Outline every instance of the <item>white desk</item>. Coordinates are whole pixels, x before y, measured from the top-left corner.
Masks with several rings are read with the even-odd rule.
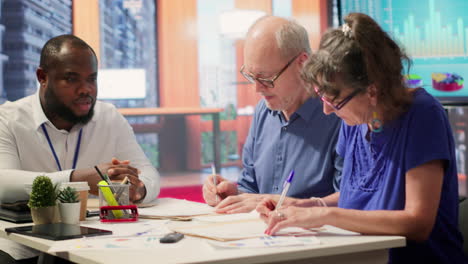
[[[124,263],[224,263],[324,263],[386,263],[388,257],[387,249],[389,248],[405,246],[405,238],[398,236],[342,236],[330,234],[321,234],[317,237],[322,241],[320,245],[293,247],[287,247],[252,249],[215,249],[209,245],[202,239],[187,236],[176,244],[170,244],[151,249],[129,250],[84,250],[68,252],[60,252],[55,255],[79,263],[111,263],[115,264]],[[16,234],[8,234],[3,230],[8,227],[16,226],[16,224],[0,221],[0,236],[41,251],[46,252],[54,241]]]

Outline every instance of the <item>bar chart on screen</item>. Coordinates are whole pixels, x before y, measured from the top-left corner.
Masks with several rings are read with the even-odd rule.
[[[438,0],[418,1],[396,0],[378,0],[374,1],[364,0],[340,0],[342,18],[351,12],[360,12],[368,14],[376,20],[382,28],[390,34],[404,49],[413,61],[410,71],[410,78],[444,103],[455,102],[468,103],[468,90],[463,80],[468,78],[468,12],[468,0]]]

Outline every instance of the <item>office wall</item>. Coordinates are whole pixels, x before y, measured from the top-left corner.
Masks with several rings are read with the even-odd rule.
[[[312,49],[314,50],[318,48],[320,37],[325,30],[329,27],[328,23],[327,0],[316,0],[312,1],[308,0],[292,0],[292,15],[301,25],[305,26],[309,33],[309,38]]]
[[[197,38],[196,25],[197,21],[196,14],[196,0],[158,0],[157,4],[158,20],[157,24],[158,32],[158,41],[159,45],[158,50],[159,60],[160,88],[159,92],[160,96],[160,107],[176,107],[199,106],[198,74],[197,61]]]
[[[199,107],[198,69],[197,62],[197,36],[196,25],[197,21],[196,0],[158,0],[157,4],[158,20],[157,24],[159,48],[158,46],[159,85],[160,107]],[[179,118],[166,118],[165,125],[173,129],[165,129],[159,134],[160,150],[160,158],[162,169],[175,170],[190,168],[195,169],[200,167],[200,155],[201,151],[200,138],[200,116],[191,116],[186,118],[185,122]]]
[[[72,1],[73,30],[73,34],[81,38],[89,44],[93,48],[96,53],[97,57],[100,58],[100,45],[99,22],[99,0],[80,0],[78,1]]]

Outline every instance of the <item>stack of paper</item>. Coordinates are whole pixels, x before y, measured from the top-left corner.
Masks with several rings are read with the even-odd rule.
[[[194,218],[196,221],[182,223],[170,222],[167,226],[170,230],[188,235],[220,241],[230,241],[243,239],[263,237],[265,236],[264,232],[267,226],[259,217],[256,211],[248,214],[237,214],[217,216],[198,217]],[[305,236],[309,235],[311,236],[316,234],[316,230],[307,230],[295,227],[290,227],[282,230],[277,233],[277,236],[291,236],[298,235]]]
[[[234,221],[251,220],[256,220],[260,219],[259,216],[258,211],[257,213],[254,209],[252,212],[248,213],[226,214],[215,214],[205,215],[195,216],[191,219],[202,222],[209,222],[213,223],[222,222],[230,222]]]

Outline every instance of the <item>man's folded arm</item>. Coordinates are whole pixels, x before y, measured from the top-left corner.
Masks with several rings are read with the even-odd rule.
[[[14,169],[0,169],[0,202],[12,202],[20,200],[27,200],[29,197],[27,193],[25,188],[25,184],[32,184],[34,178],[40,175],[45,175],[51,178],[54,183],[68,182],[72,170],[67,170],[49,173],[43,172],[39,172],[29,171]]]

